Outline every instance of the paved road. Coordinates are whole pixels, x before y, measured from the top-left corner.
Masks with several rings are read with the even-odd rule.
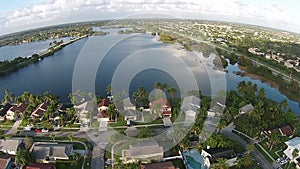
[[[261,167],[264,169],[274,169],[274,168],[270,162],[255,148],[253,152],[252,153],[252,154],[255,159],[255,160],[259,162]],[[221,132],[221,134],[227,137],[229,137],[235,140],[236,141],[241,143],[243,147],[246,147],[247,143],[248,145],[247,141],[246,141],[237,135],[233,133],[229,130],[225,129],[222,129]]]
[[[19,118],[15,121],[14,125],[3,135],[15,135],[16,134],[18,130],[17,130],[22,120]]]

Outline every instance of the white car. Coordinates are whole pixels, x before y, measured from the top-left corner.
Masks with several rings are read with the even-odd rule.
[[[42,132],[45,133],[49,132],[49,130],[47,129],[42,129]]]
[[[26,128],[25,126],[23,130],[28,132],[31,131],[31,127],[27,126]]]

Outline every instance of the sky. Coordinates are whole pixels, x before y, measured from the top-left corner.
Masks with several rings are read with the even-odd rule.
[[[129,18],[148,18],[155,15],[158,18],[166,18],[197,19],[225,21],[251,24],[280,29],[293,32],[300,33],[300,0],[71,0],[0,0],[0,35],[39,27],[83,21]]]

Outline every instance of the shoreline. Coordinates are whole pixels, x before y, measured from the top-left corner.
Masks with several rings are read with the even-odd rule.
[[[39,61],[43,60],[43,58],[53,55],[56,52],[60,50],[66,46],[77,41],[82,39],[88,37],[88,35],[84,35],[73,39],[71,39],[68,41],[53,47],[50,47],[42,51],[37,54],[32,54],[31,57],[27,58],[22,58],[22,61],[16,63],[12,63],[12,64],[8,66],[8,68],[0,70],[0,76],[4,76],[8,75],[13,72],[35,63],[39,62]],[[15,60],[11,60],[9,64],[12,62],[16,61]]]

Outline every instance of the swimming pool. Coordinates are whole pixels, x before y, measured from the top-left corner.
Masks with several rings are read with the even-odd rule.
[[[203,157],[200,154],[196,149],[194,149],[187,151],[183,151],[182,154],[184,162],[187,168],[188,169],[208,169],[207,165],[206,167]]]

